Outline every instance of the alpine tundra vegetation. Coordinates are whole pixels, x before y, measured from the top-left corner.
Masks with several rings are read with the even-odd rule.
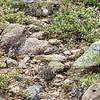
[[[0,100],[100,100],[100,0],[0,0]]]

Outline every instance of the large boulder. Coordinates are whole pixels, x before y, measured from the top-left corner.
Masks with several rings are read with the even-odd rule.
[[[100,83],[96,83],[98,84],[95,84],[89,87],[83,95],[82,98],[82,100],[100,100]]]
[[[44,51],[50,46],[48,42],[49,41],[43,40],[39,40],[36,38],[30,38],[26,39],[26,40],[21,46],[19,50],[19,54],[40,54],[44,53]]]
[[[7,49],[8,49],[16,44],[17,41],[18,43],[18,39],[19,41],[21,37],[23,37],[25,29],[25,26],[24,25],[16,24],[10,24],[10,26],[9,24],[3,32],[1,36],[1,41],[0,48]]]
[[[98,66],[100,63],[100,40],[98,41],[97,41],[91,45],[85,53],[74,62],[73,67],[74,68],[84,68],[82,69],[86,68],[89,68],[94,66]]]

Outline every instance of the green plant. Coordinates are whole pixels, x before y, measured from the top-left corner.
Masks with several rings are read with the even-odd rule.
[[[81,75],[74,75],[70,78],[73,79],[73,83],[70,85],[73,87],[77,87],[75,88],[82,86],[83,83],[86,87],[88,87],[93,84],[100,82],[100,73],[89,73],[87,74],[79,76]]]
[[[7,89],[7,88],[11,81],[17,74],[16,72],[11,72],[4,74],[0,74],[0,89],[3,89],[1,90],[6,89]]]
[[[100,82],[100,74],[98,73],[99,74],[93,73],[95,74],[87,74],[80,78],[80,83],[83,83],[87,86],[89,86],[98,82]]]
[[[10,13],[6,15],[3,16],[3,18],[7,21],[11,23],[17,23],[24,24],[24,23],[32,18],[31,16],[27,16],[22,12],[19,12],[15,13]]]
[[[99,32],[97,33],[95,34],[95,33],[95,26],[100,23],[100,14],[93,8],[92,7],[86,8],[83,6],[77,5],[77,6],[69,2],[66,5],[68,6],[63,9],[61,9],[53,15],[54,20],[52,20],[54,21],[43,30],[48,33],[48,38],[57,37],[61,39],[67,39],[65,40],[72,38],[73,35],[77,33],[81,33],[81,34],[85,40],[86,39],[88,41],[92,42],[96,39],[100,38],[100,37],[98,37],[100,33]],[[91,34],[94,34],[96,35],[95,36],[94,38],[88,37],[92,35]]]

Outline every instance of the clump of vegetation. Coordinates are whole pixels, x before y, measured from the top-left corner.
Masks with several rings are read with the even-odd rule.
[[[87,87],[93,84],[100,82],[100,73],[96,74],[98,73],[94,73],[92,74],[87,74],[80,78],[80,83],[84,83]]]
[[[5,88],[6,90],[11,81],[17,74],[16,72],[9,72],[5,74],[0,74],[0,89],[4,90]]]
[[[26,6],[25,3],[21,2],[23,1],[21,0],[17,2],[14,1],[14,4],[12,0],[0,0],[0,22],[6,22],[7,21],[11,23],[17,23],[24,24],[29,21],[31,21],[29,20],[33,18],[32,17],[27,15],[25,15],[25,12],[21,10],[17,10],[20,9],[22,9]]]
[[[83,85],[86,87],[88,87],[92,85],[93,84],[100,82],[100,73],[88,73],[90,74],[86,74],[81,76],[78,75],[74,75],[70,78],[74,80],[73,81],[71,85],[71,87],[73,87],[74,89],[74,87],[78,88]]]
[[[23,13],[25,12],[16,12],[18,13],[14,13],[8,14],[2,17],[5,19],[5,20],[11,23],[17,23],[24,24],[28,22],[29,22],[30,18],[31,19],[33,18],[31,16],[27,16]]]
[[[96,9],[97,8],[90,7],[86,8],[85,6],[76,5],[71,3],[72,2],[68,2],[64,4],[63,8],[62,8],[57,12],[53,15],[54,20],[53,21],[51,24],[46,27],[44,31],[48,33],[48,38],[53,38],[54,36],[58,38],[66,40],[72,38],[73,34],[74,35],[78,36],[76,35],[80,34],[80,35],[83,40],[88,40],[86,41],[93,42],[95,40],[99,39],[100,37],[97,36],[100,36],[100,33],[95,31],[95,29],[96,25],[100,24],[100,15]]]

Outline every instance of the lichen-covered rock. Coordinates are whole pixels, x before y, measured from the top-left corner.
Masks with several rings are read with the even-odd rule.
[[[88,88],[82,97],[82,100],[100,100],[100,83],[97,83],[93,85]]]
[[[13,59],[6,57],[1,57],[0,60],[0,68],[13,67],[18,65],[17,61]]]
[[[74,68],[87,68],[95,66],[98,66],[100,63],[100,41],[96,41],[96,42],[92,44],[86,52],[74,62],[73,67]]]
[[[27,98],[33,100],[40,100],[39,97],[39,93],[43,91],[43,87],[40,85],[35,85],[27,87],[26,91],[27,93]]]
[[[26,39],[26,40],[21,46],[19,50],[19,54],[22,54],[20,55],[25,54],[40,54],[44,53],[45,50],[50,46],[48,42],[49,41],[43,40],[39,40],[36,38],[30,38]]]
[[[6,60],[7,66],[12,67],[19,65],[17,64],[19,63],[15,60],[7,57]]]
[[[60,62],[56,61],[52,61],[47,65],[52,68],[54,72],[62,72],[64,69],[64,64]]]

